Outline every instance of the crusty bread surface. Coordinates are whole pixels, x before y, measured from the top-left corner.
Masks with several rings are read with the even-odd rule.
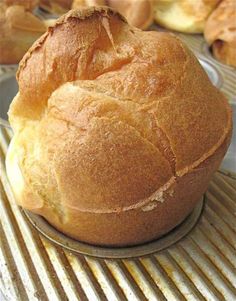
[[[137,244],[152,240],[174,228],[190,213],[205,191],[213,173],[218,167],[229,145],[232,129],[231,109],[223,95],[213,86],[196,58],[178,38],[172,34],[160,32],[144,32],[129,25],[122,16],[105,6],[80,10],[73,10],[58,20],[31,48],[21,61],[17,76],[19,85],[19,92],[12,102],[9,112],[9,119],[15,133],[7,157],[7,171],[19,205],[43,216],[59,230],[76,239],[98,245],[120,246]]]

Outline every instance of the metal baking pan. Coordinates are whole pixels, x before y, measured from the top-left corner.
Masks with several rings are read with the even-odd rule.
[[[9,108],[9,106],[12,100],[17,93],[18,89],[18,85],[15,76],[15,72],[10,71],[12,72],[7,72],[0,75],[0,124],[4,125],[5,126],[9,126],[7,113]]]
[[[40,234],[29,222],[24,212],[16,204],[5,172],[5,156],[12,133],[9,127],[0,126],[0,272],[0,289],[4,294],[7,300],[63,300],[163,300],[178,301],[187,300],[191,301],[200,300],[236,300],[236,259],[235,255],[236,243],[236,176],[232,171],[236,171],[236,142],[235,129],[231,145],[223,163],[226,172],[217,172],[214,176],[206,194],[204,208],[196,226],[184,237],[167,248],[144,257],[139,257],[140,253],[134,254],[136,258],[122,259],[105,259],[83,255],[76,255],[72,252],[53,243]],[[234,115],[234,121],[236,121],[235,89],[236,85],[236,75],[232,68],[224,66],[213,59],[209,53],[205,54],[203,38],[199,35],[192,36],[180,34],[180,36],[204,63],[209,63],[210,67],[208,73],[212,80],[226,94],[233,105]],[[12,98],[17,91],[17,85],[14,79],[14,74],[5,71],[4,76],[0,76],[0,115],[2,124],[8,125],[6,112]]]
[[[96,257],[77,255],[51,242],[39,233],[28,221],[24,213],[16,204],[6,174],[4,163],[11,132],[6,128],[1,127],[0,132],[0,216],[1,220],[0,227],[0,288],[8,300],[108,300],[182,300],[236,300],[236,283],[235,279],[236,263],[235,253],[236,243],[236,230],[234,213],[236,209],[236,174],[217,172],[209,186],[206,196],[204,209],[196,226],[183,238],[166,249],[147,256],[127,259],[104,259]]]
[[[99,258],[132,258],[147,255],[164,249],[175,243],[185,236],[194,227],[198,220],[201,214],[203,207],[204,202],[202,198],[191,213],[181,224],[176,227],[171,231],[158,239],[144,244],[131,247],[110,248],[106,247],[101,247],[88,244],[73,239],[63,234],[50,225],[45,219],[38,215],[34,214],[27,210],[23,210],[26,216],[34,227],[41,233],[51,241],[75,253],[80,254],[98,257]]]
[[[18,68],[18,64],[0,64],[0,74],[6,73],[11,72],[9,73],[14,72],[14,73],[16,72]]]

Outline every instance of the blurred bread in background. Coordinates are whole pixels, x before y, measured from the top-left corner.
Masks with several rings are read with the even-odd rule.
[[[203,33],[208,43],[212,47],[213,55],[222,62],[236,67],[236,0],[141,0],[0,0],[0,52],[0,63],[16,63],[21,59],[24,53],[39,36],[54,22],[51,20],[42,20],[35,16],[32,12],[37,6],[51,14],[59,16],[71,9],[93,6],[108,6],[122,14],[127,19],[128,23],[141,29],[147,29],[152,23],[154,19],[157,24],[172,30],[189,33]]]
[[[31,11],[39,4],[39,0],[3,0],[2,2],[8,6],[17,5],[19,5],[25,7],[26,10],[31,10]]]
[[[74,0],[71,8],[78,8],[82,6],[100,6],[98,5],[108,6],[122,14],[127,20],[129,24],[142,29],[146,29],[153,21],[153,5],[152,0]]]
[[[73,0],[40,0],[39,5],[41,8],[51,13],[59,15],[66,13],[67,11],[71,9],[71,7]]]
[[[44,21],[40,19],[31,12],[26,10],[25,2],[23,6],[17,5],[8,6],[5,4],[0,4],[0,64],[17,64],[21,60],[25,53],[33,43],[37,39],[45,32],[49,24],[54,23],[49,21],[51,20]]]
[[[154,18],[157,23],[169,29],[182,32],[191,33],[203,33],[204,27],[206,20],[210,14],[220,1],[221,0],[154,0]]]
[[[211,14],[206,23],[206,26],[204,32],[205,39],[212,48],[213,55],[219,60],[226,64],[236,67],[236,0],[223,0],[214,12]]]
[[[72,4],[72,7],[73,9],[85,6],[100,6],[98,5],[104,6],[106,5],[106,1],[104,0],[74,0]]]
[[[129,23],[130,24],[134,26],[142,29],[146,29],[149,25],[150,26],[153,21],[153,8],[152,1],[146,0],[131,0],[127,1],[113,0],[108,0],[108,5],[119,12],[126,18]]]

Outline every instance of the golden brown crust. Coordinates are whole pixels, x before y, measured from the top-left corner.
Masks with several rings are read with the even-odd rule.
[[[21,61],[19,67],[17,76],[18,76],[20,72],[25,66],[27,61],[31,56],[38,48],[41,48],[47,38],[48,37],[53,34],[59,25],[62,25],[70,21],[73,21],[69,19],[83,20],[95,15],[96,13],[100,13],[107,17],[110,15],[116,14],[118,16],[125,22],[127,21],[119,14],[112,10],[110,10],[105,7],[94,7],[92,8],[85,8],[81,10],[72,10],[58,19],[56,21],[53,27],[50,27],[46,33],[32,45],[32,46]]]
[[[111,53],[113,49],[110,39],[107,33],[106,25],[107,19],[111,20],[110,29],[111,27],[111,34],[114,38],[119,36],[119,32],[126,22],[120,14],[105,7],[97,7],[93,8],[88,8],[81,10],[72,10],[65,15],[58,19],[54,27],[49,28],[47,33],[40,38],[29,50],[20,63],[17,76],[21,93],[26,102],[31,99],[32,92],[35,96],[34,100],[36,106],[39,102],[41,107],[53,91],[64,82],[79,79],[94,78],[104,71],[93,69],[98,67],[96,64],[91,65],[90,70],[87,70],[87,65],[96,48],[96,44],[100,38],[100,44],[104,43],[104,48],[109,48]],[[121,58],[117,57],[111,64],[121,64],[127,57]],[[29,114],[39,113],[40,108],[29,110]],[[108,68],[105,55],[104,57],[104,66],[100,66],[100,69]],[[84,40],[84,34],[89,31],[92,33]],[[33,80],[32,85],[27,84]],[[37,72],[35,72],[35,66],[37,66]],[[80,49],[82,44],[84,49]],[[47,69],[43,67],[47,64]],[[27,109],[24,114],[28,113]],[[64,47],[60,47],[63,43]]]
[[[22,189],[17,192],[19,204],[42,215],[60,230],[72,236],[91,243],[110,245],[125,245],[143,242],[157,237],[172,228],[188,214],[206,189],[209,179],[220,163],[230,141],[232,126],[231,110],[224,97],[212,84],[191,52],[172,34],[157,32],[144,32],[128,25],[120,15],[104,7],[71,12],[62,18],[31,48],[22,61],[18,72],[19,92],[12,104],[9,113],[10,121],[15,133],[9,155],[8,165],[9,175],[12,174],[11,157],[15,157],[22,174]]]
[[[206,25],[204,32],[204,35],[208,43],[212,48],[214,56],[222,62],[232,66],[236,67],[236,6],[236,2],[233,0],[223,0],[220,4],[213,12],[208,19]]]
[[[159,200],[157,199],[145,206],[141,207],[136,210],[106,212],[101,212],[73,210],[71,207],[65,206],[62,211],[55,210],[55,208],[49,205],[34,194],[27,183],[24,190],[18,198],[22,203],[19,204],[36,213],[43,215],[49,222],[60,231],[70,236],[79,240],[98,245],[117,246],[125,246],[143,243],[157,238],[169,231],[182,222],[184,218],[188,215],[202,196],[202,193],[206,191],[209,182],[214,171],[218,168],[223,157],[228,147],[232,132],[229,135],[217,151],[203,163],[182,177],[176,179],[173,185],[161,195]]]

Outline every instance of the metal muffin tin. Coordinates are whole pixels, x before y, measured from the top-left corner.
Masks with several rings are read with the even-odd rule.
[[[6,109],[17,91],[17,87],[12,71],[4,70],[0,66],[0,109],[1,124],[6,126],[0,126],[0,289],[4,294],[7,300],[53,300],[57,301],[72,300],[166,300],[174,301],[217,300],[236,300],[236,258],[235,254],[236,246],[236,175],[228,171],[220,171],[215,174],[206,193],[204,208],[196,226],[184,237],[178,241],[172,240],[170,246],[160,251],[158,246],[154,245],[157,241],[142,246],[146,253],[153,253],[141,258],[140,249],[131,248],[123,253],[117,253],[117,249],[109,249],[107,253],[100,253],[107,258],[99,258],[99,254],[95,247],[85,246],[84,255],[77,255],[69,250],[51,242],[32,226],[22,209],[17,206],[6,175],[5,164],[5,157],[12,134],[7,122]],[[178,34],[201,60],[203,66],[213,82],[217,86],[227,95],[229,100],[233,105],[234,115],[236,111],[236,75],[235,70],[216,61],[205,48],[202,36]],[[236,171],[236,137],[234,132],[232,142],[222,166],[228,170]],[[173,231],[180,229],[192,218],[196,220],[200,210],[201,203],[199,203],[198,212],[192,213],[185,222]],[[43,220],[46,235],[52,230]],[[172,232],[165,237],[173,238]],[[30,214],[31,219],[36,217]],[[41,223],[36,220],[37,226]],[[122,259],[129,256],[133,258]]]
[[[33,226],[41,233],[50,240],[55,243],[75,253],[103,258],[128,258],[142,256],[150,254],[164,249],[175,243],[185,236],[194,226],[198,220],[202,211],[203,205],[203,197],[198,203],[195,208],[189,216],[179,225],[174,229],[167,234],[156,240],[145,244],[131,247],[114,248],[102,247],[92,245],[81,242],[68,237],[64,235],[58,231],[48,223],[45,219],[38,215],[31,213],[30,211],[24,210],[25,214]]]
[[[18,64],[0,64],[0,71],[1,69],[0,73],[15,72],[16,72],[18,68]]]
[[[214,86],[218,87],[216,88],[221,88],[223,83],[223,78],[219,70],[216,69],[213,64],[208,61],[204,59],[199,57],[199,61],[201,65],[204,69]]]

